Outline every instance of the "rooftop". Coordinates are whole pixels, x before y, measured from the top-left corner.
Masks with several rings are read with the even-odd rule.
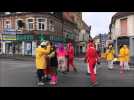
[[[88,26],[82,19],[83,26],[86,30],[90,32],[91,28],[91,26]]]

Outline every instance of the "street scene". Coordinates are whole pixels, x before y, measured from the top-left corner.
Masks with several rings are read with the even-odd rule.
[[[0,63],[1,67],[0,76],[1,81],[0,84],[1,87],[38,87],[36,84],[37,80],[36,75],[36,71],[35,66],[32,59],[28,60],[29,61],[23,60],[7,59],[0,59]],[[131,70],[125,72],[123,78],[121,74],[120,76],[118,65],[117,67],[116,65],[114,70],[108,70],[107,65],[103,63],[102,64],[97,66],[97,77],[98,83],[99,81],[98,87],[133,87],[134,85],[134,68],[131,68]],[[57,85],[55,86],[54,87],[90,87],[89,80],[90,76],[85,73],[87,73],[86,68],[86,64],[81,60],[80,64],[78,59],[76,59],[75,64],[76,62],[76,66],[78,66],[78,72],[76,73],[72,71],[65,75],[61,73],[59,73],[59,81]],[[45,83],[47,84],[43,87],[52,87],[54,86],[49,85],[49,83]]]
[[[134,27],[134,12],[70,12],[0,12],[0,87],[134,87]]]

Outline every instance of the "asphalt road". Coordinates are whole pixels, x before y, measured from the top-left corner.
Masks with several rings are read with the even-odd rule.
[[[36,71],[35,66],[33,61],[27,61],[23,60],[23,61],[11,59],[0,59],[0,87],[37,87],[36,83],[37,81],[36,75]],[[107,66],[105,63],[101,63],[103,64],[97,66],[97,80],[99,84],[98,83],[97,87],[134,87],[134,68],[130,68],[132,69],[130,71],[126,71],[123,75],[119,73],[119,66],[116,65],[114,69],[113,70],[109,70],[108,71]],[[58,83],[56,87],[89,87],[90,85],[90,80],[89,75],[86,75],[86,65],[81,59],[79,62],[78,58],[75,62],[76,67],[77,65],[78,72],[75,72],[71,71],[65,75],[61,73],[58,74],[59,79]],[[43,87],[52,87],[48,84],[47,84]]]

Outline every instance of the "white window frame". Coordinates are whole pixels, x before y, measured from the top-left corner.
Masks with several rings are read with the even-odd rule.
[[[121,26],[121,22],[122,20],[126,20],[127,22],[127,24],[126,31],[127,29],[126,33],[128,36],[128,17],[122,17],[124,18],[120,18],[120,35],[124,34],[124,30]],[[123,30],[122,31],[122,29],[123,29]]]
[[[27,18],[26,21],[26,29],[28,30],[34,30],[35,27],[34,26],[34,18],[32,16],[31,18]],[[33,24],[33,28],[31,29],[30,29],[29,24]],[[33,21],[33,22],[28,22],[29,19],[32,19]]]
[[[7,19],[4,21],[4,29],[8,29],[11,28],[11,20]],[[6,23],[8,20],[9,24]],[[7,26],[8,26],[8,27],[7,28]]]
[[[50,18],[49,23],[49,31],[50,31],[54,32],[55,30],[55,24],[54,20],[52,20]],[[52,21],[52,24],[50,22]]]
[[[47,29],[47,18],[41,17],[37,18],[36,17],[37,26],[37,30],[46,31]],[[44,24],[44,29],[40,28],[42,29],[39,29],[39,23],[41,23],[41,25]],[[39,22],[38,20],[40,19],[44,19],[44,22]]]
[[[16,30],[21,31],[23,29],[19,29],[18,26],[17,22],[20,20],[24,22],[25,24],[25,20],[20,18],[19,18],[17,19],[16,20]]]

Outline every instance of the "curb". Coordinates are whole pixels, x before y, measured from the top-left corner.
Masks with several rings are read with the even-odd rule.
[[[17,60],[30,61],[34,61],[34,58],[33,57],[29,58],[23,57],[25,58],[21,57],[15,57],[7,56],[9,57],[1,56],[0,55],[0,59],[4,59],[2,58],[7,59],[12,59]]]

